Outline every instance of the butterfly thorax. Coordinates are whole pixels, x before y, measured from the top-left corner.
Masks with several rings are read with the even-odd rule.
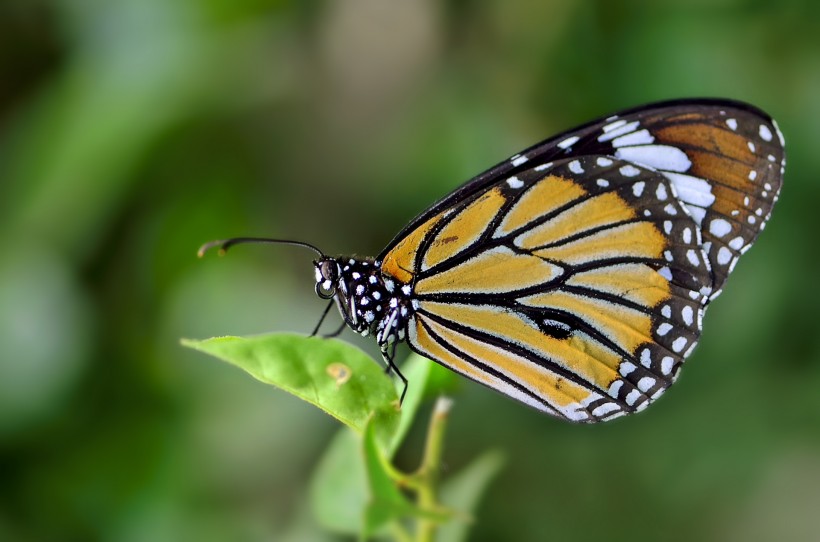
[[[409,297],[411,291],[410,287],[384,275],[381,271],[378,263],[371,259],[341,258],[325,257],[315,262],[317,283],[316,290],[319,296],[328,299],[334,299],[344,320],[350,328],[364,336],[374,334],[380,347],[405,338],[407,323],[412,307]]]

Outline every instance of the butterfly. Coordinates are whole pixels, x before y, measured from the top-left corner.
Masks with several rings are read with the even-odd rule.
[[[671,385],[699,340],[705,309],[720,293],[739,256],[748,250],[765,226],[780,192],[785,165],[784,139],[775,121],[754,106],[726,99],[689,99],[649,104],[595,120],[526,149],[467,182],[417,216],[374,258],[330,257],[311,244],[277,239],[238,238],[208,243],[199,251],[246,242],[286,242],[315,250],[316,294],[327,299],[337,306],[346,325],[362,335],[374,335],[386,363],[407,387],[407,381],[393,362],[397,343],[404,341],[419,354],[542,412],[574,422],[599,422],[643,410]]]

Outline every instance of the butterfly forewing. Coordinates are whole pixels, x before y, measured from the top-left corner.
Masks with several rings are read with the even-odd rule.
[[[411,222],[385,249],[382,259],[422,225],[502,180],[562,158],[604,155],[657,170],[670,181],[675,196],[681,201],[701,232],[701,242],[711,267],[710,298],[716,297],[740,255],[749,248],[765,225],[780,189],[785,161],[782,133],[768,115],[748,104],[727,100],[702,99],[668,102],[645,106],[597,120],[536,145],[499,164],[462,186]]]
[[[489,185],[428,218],[382,259],[384,273],[401,261],[403,271],[412,276],[415,311],[408,325],[408,342],[413,349],[461,373],[543,411],[575,421],[598,421],[642,409],[672,383],[680,364],[697,341],[703,307],[711,280],[697,227],[675,196],[670,181],[657,172],[608,156],[592,155],[540,165]]]

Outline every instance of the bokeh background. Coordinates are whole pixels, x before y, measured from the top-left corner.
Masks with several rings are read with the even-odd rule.
[[[644,414],[602,426],[578,427],[553,420],[470,383],[457,396],[446,451],[448,472],[457,470],[484,449],[503,449],[509,462],[482,502],[473,536],[477,540],[816,540],[820,527],[820,292],[817,287],[820,177],[820,4],[811,0],[630,1],[242,0],[11,0],[0,6],[0,540],[319,540],[321,534],[304,502],[311,472],[337,425],[317,410],[234,369],[179,346],[178,338],[288,330],[310,332],[324,305],[313,296],[311,254],[293,248],[243,247],[224,258],[196,259],[197,246],[213,238],[250,234],[306,239],[333,253],[375,255],[410,218],[463,181],[539,139],[595,117],[651,100],[690,96],[725,96],[749,101],[772,113],[785,133],[789,158],[785,186],[771,223],[708,313],[703,339],[674,390]],[[414,465],[422,439],[418,430],[400,459]]]

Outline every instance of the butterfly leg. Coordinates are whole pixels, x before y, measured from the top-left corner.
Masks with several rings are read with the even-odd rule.
[[[397,343],[395,341],[390,343],[383,343],[380,347],[381,353],[386,365],[385,371],[389,375],[391,371],[395,373],[398,378],[403,382],[403,388],[400,397],[400,404],[402,404],[408,388],[408,381],[395,364],[394,361]]]
[[[318,322],[312,332],[309,336],[313,337],[317,335],[322,324],[324,320],[328,314],[331,308],[335,301],[331,299],[331,300],[327,305],[322,314]],[[341,328],[340,330],[331,336],[335,336],[341,333]]]

